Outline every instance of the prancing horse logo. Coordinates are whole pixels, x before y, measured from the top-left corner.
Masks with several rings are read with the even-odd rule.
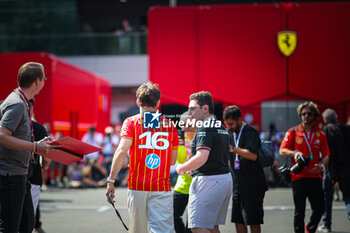
[[[277,37],[277,43],[279,48],[282,53],[283,54],[288,57],[289,56],[293,53],[296,48],[297,42],[297,37],[296,32],[292,31],[279,31]]]

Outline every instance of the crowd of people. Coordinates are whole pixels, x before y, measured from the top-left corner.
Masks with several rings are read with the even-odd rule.
[[[302,123],[290,128],[284,135],[271,123],[269,132],[261,134],[252,126],[243,120],[240,108],[235,105],[224,108],[223,121],[225,125],[215,117],[213,99],[210,93],[205,91],[194,93],[189,96],[188,110],[181,115],[178,129],[175,124],[161,115],[159,109],[161,93],[157,85],[149,82],[143,84],[136,90],[136,98],[140,113],[126,119],[122,126],[106,127],[104,135],[91,126],[81,140],[86,143],[102,148],[102,151],[89,154],[82,160],[66,166],[38,155],[46,154],[60,146],[50,143],[62,137],[62,133],[58,132],[53,136],[48,124],[42,125],[36,122],[34,115],[34,98],[44,86],[46,79],[43,64],[30,62],[23,65],[18,71],[18,87],[0,105],[0,232],[44,232],[41,227],[39,199],[41,186],[44,191],[46,184],[72,188],[95,187],[106,187],[106,196],[109,203],[113,204],[115,196],[115,187],[120,185],[128,188],[128,209],[130,220],[130,232],[138,233],[151,232],[216,232],[220,232],[219,225],[225,224],[230,200],[232,200],[231,222],[235,224],[237,233],[259,233],[264,222],[263,202],[268,186],[280,181],[278,170],[280,157],[291,159],[289,171],[295,209],[293,225],[295,233],[324,232],[331,232],[334,188],[338,186],[342,192],[349,221],[350,214],[350,126],[338,124],[337,116],[334,110],[328,109],[321,113],[326,126],[321,130],[315,125],[320,113],[317,105],[311,101],[300,104],[296,110]],[[262,167],[259,162],[259,150],[261,146],[261,139],[272,141],[275,164],[267,169]],[[312,212],[309,220],[305,225],[305,211],[306,199],[310,202]],[[171,169],[173,165],[178,176],[173,189],[170,181]],[[186,223],[182,220],[187,207]],[[323,225],[319,226],[322,218]]]
[[[101,151],[92,153],[85,156],[83,160],[74,163],[69,165],[65,165],[52,160],[48,169],[42,171],[45,178],[42,190],[44,191],[48,190],[48,186],[56,186],[60,188],[90,188],[105,187],[106,183],[107,175],[110,171],[113,154],[119,144],[120,138],[120,126],[116,125],[115,127],[109,126],[105,128],[105,134],[96,131],[95,127],[91,126],[81,139],[84,142],[102,149]],[[127,182],[128,166],[128,158],[126,158],[123,167],[116,180],[115,184],[118,186],[126,186]],[[62,132],[57,131],[53,137],[57,140],[63,137]],[[44,125],[48,133],[50,133],[50,125],[46,122]]]

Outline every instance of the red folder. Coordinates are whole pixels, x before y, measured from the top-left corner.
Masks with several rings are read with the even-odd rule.
[[[75,139],[71,137],[65,137],[51,143],[52,144],[56,145],[60,145],[60,147],[46,154],[40,154],[43,156],[60,163],[67,165],[78,161],[83,159],[83,156],[94,152],[101,151],[102,149],[83,142],[79,140]]]

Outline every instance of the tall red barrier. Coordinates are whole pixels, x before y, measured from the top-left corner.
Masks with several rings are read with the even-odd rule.
[[[42,63],[45,68],[45,74],[48,79],[45,84],[45,86],[39,94],[35,98],[35,116],[39,123],[50,122],[54,131],[62,131],[66,136],[69,135],[80,139],[87,130],[89,126],[94,125],[98,131],[103,132],[104,128],[110,124],[110,115],[111,87],[109,82],[98,76],[73,65],[69,64],[50,54],[36,52],[38,53],[0,53],[0,76],[2,80],[2,84],[0,87],[0,98],[4,99],[13,89],[17,87],[17,72],[21,65],[27,62],[32,61]]]
[[[290,93],[298,96],[323,102],[329,104],[336,104],[350,100],[349,88],[350,84],[350,76],[349,61],[350,47],[349,43],[350,39],[350,2],[328,3],[317,3],[299,4],[292,8],[289,14],[288,21],[290,29],[297,32],[298,42],[296,50],[290,57],[290,77],[289,81]]]
[[[286,81],[285,77],[286,60],[278,50],[276,43],[277,32],[286,29],[286,17],[285,10],[273,4],[264,4],[262,5],[240,5],[218,6],[209,6],[204,8],[200,11],[199,32],[200,32],[199,41],[200,46],[199,53],[199,63],[200,89],[208,90],[220,101],[245,106],[286,93]]]

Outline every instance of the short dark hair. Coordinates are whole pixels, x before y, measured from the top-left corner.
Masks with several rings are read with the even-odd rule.
[[[312,101],[307,101],[301,104],[297,107],[297,112],[300,118],[301,118],[301,114],[303,109],[305,108],[309,108],[312,111],[314,116],[315,116],[315,120],[319,115],[320,114],[317,104]]]
[[[44,77],[44,66],[40,63],[33,62],[30,62],[23,64],[20,68],[18,72],[18,86],[26,88],[31,86],[35,81],[38,77],[41,81]]]
[[[237,119],[241,117],[241,112],[239,107],[235,105],[230,105],[232,106],[229,106],[224,109],[223,116],[224,120],[229,119],[237,120]]]
[[[190,95],[190,100],[197,100],[198,105],[202,107],[205,105],[208,105],[210,114],[214,114],[214,104],[212,96],[209,92],[205,91],[200,91],[202,92],[193,93],[195,94]]]
[[[137,100],[141,106],[154,107],[156,107],[159,100],[160,100],[161,94],[159,89],[157,85],[149,81],[150,82],[144,83],[140,86],[139,87],[136,92],[136,96]]]

